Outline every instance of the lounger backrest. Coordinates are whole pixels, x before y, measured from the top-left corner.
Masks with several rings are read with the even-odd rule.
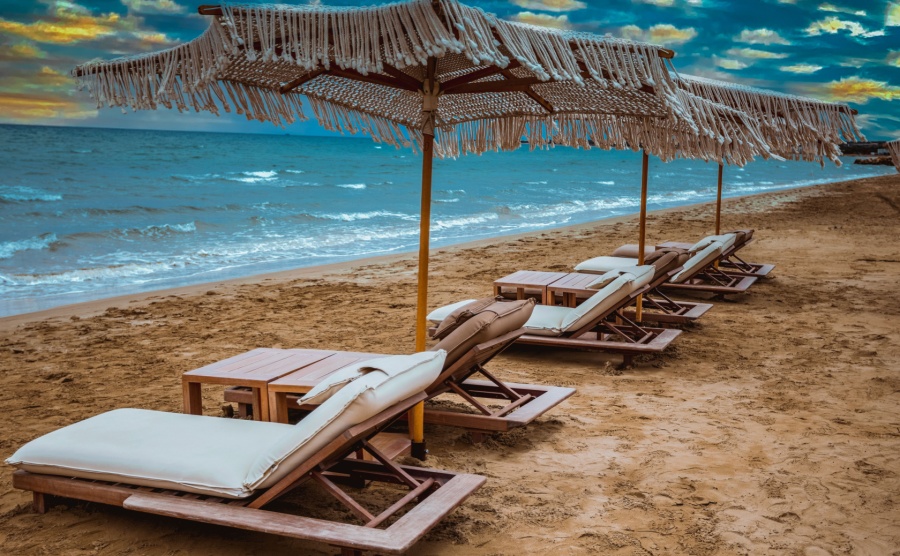
[[[717,242],[722,244],[722,251],[729,248],[735,243],[737,236],[735,233],[725,233],[723,234],[706,236],[688,249],[689,253],[696,253],[705,249],[710,245]]]
[[[476,345],[486,342],[520,328],[526,323],[531,316],[535,305],[535,299],[512,301],[497,301],[486,307],[457,327],[436,345],[431,349],[438,350],[444,349],[447,353],[445,368],[449,367]]]
[[[386,357],[371,361],[378,371],[371,371],[342,388],[294,426],[267,450],[259,455],[247,474],[245,485],[248,489],[265,488],[274,484],[303,462],[347,430],[399,402],[425,390],[434,382],[442,370],[447,353],[441,350],[423,352],[411,355]]]
[[[654,275],[654,268],[651,264],[629,268],[613,281],[605,286],[574,309],[562,320],[561,327],[563,331],[576,330],[614,309],[634,290],[650,282]]]
[[[671,283],[681,283],[689,279],[710,264],[722,253],[723,247],[722,242],[714,241],[702,250],[694,254],[684,265],[681,271],[671,278]]]

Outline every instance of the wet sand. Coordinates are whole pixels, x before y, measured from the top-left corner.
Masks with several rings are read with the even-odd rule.
[[[633,369],[616,371],[617,356],[513,347],[488,367],[510,381],[575,386],[577,394],[523,431],[495,435],[476,446],[462,430],[428,426],[429,466],[486,475],[488,483],[414,547],[413,554],[502,554],[899,554],[900,546],[900,280],[900,175],[724,200],[723,229],[755,227],[757,240],[743,251],[748,260],[777,264],[774,279],[763,281],[734,301],[716,301],[714,309],[681,335],[666,355],[639,359]],[[108,300],[0,319],[0,454],[4,459],[25,442],[57,428],[119,406],[180,411],[181,373],[256,347],[303,347],[405,353],[413,347],[416,260],[413,256],[394,257]],[[333,554],[323,545],[133,513],[105,506],[71,502],[38,516],[30,511],[30,495],[10,488],[11,467],[0,470],[0,552],[11,554]],[[520,269],[570,270],[573,264],[636,240],[636,218],[627,218],[434,251],[430,306],[489,294],[491,280]],[[711,232],[714,204],[655,212],[648,223],[649,242],[698,238]],[[310,516],[336,516],[339,508],[310,484],[292,496],[311,507]],[[206,414],[221,413],[221,389],[209,388],[204,394]],[[377,489],[364,497],[377,502]]]

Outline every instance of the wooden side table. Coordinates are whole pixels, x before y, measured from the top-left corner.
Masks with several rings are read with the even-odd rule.
[[[332,356],[336,352],[325,350],[259,348],[185,373],[182,377],[184,412],[198,415],[202,413],[201,384],[215,384],[245,386],[251,388],[254,410],[254,420],[267,420],[269,415],[267,385],[271,381]]]
[[[378,354],[350,352],[338,352],[330,357],[320,360],[272,381],[267,384],[268,406],[269,411],[268,418],[272,422],[289,423],[288,417],[289,403],[288,394],[302,394],[308,392],[318,383],[328,375],[343,367],[357,362],[387,356]]]
[[[597,280],[598,276],[594,274],[570,273],[550,284],[546,288],[545,304],[551,305],[555,305],[555,296],[559,294],[562,298],[562,306],[567,307],[576,307],[579,296],[583,298],[589,297],[598,291],[587,287],[592,282]]]
[[[535,271],[518,271],[507,276],[501,278],[494,281],[493,286],[493,291],[495,296],[501,294],[504,287],[509,288],[514,288],[516,291],[516,299],[525,299],[527,289],[539,289],[541,293],[542,304],[546,302],[547,292],[547,286],[559,279],[567,275],[567,273],[559,272]]]

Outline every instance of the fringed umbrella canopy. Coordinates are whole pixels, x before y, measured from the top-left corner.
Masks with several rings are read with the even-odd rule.
[[[887,142],[887,147],[891,157],[894,165],[898,172],[900,172],[900,138],[893,141]]]
[[[525,136],[531,148],[556,145],[642,150],[666,160],[679,156],[744,164],[757,154],[771,154],[755,122],[732,107],[710,101],[677,86],[663,62],[675,54],[657,46],[580,33],[563,32],[509,22],[453,0],[410,0],[398,3],[364,8],[277,5],[201,6],[200,13],[211,16],[209,28],[197,39],[162,52],[80,65],[73,73],[96,99],[99,105],[152,109],[163,107],[216,113],[234,111],[252,119],[283,125],[305,118],[301,100],[306,97],[318,122],[326,129],[370,135],[374,140],[394,145],[416,146],[423,151],[422,219],[420,233],[416,349],[425,348],[431,177],[433,157],[519,148]],[[409,419],[416,443],[421,439],[421,412]]]
[[[705,99],[737,109],[757,119],[761,131],[773,151],[782,157],[823,163],[827,157],[840,166],[840,143],[865,140],[854,119],[855,111],[845,104],[834,103],[757,88],[683,74],[675,77],[679,87]]]
[[[657,46],[580,33],[563,32],[509,22],[453,0],[417,0],[368,8],[275,5],[201,6],[200,13],[212,16],[209,28],[197,40],[153,54],[83,64],[74,73],[102,105],[152,109],[163,106],[214,112],[235,111],[249,118],[282,125],[306,118],[300,100],[305,94],[315,117],[325,129],[369,134],[376,140],[391,144],[423,146],[423,126],[434,127],[436,156],[516,149],[525,136],[532,148],[553,144],[583,145],[587,139],[599,148],[641,148],[666,160],[678,156],[746,161],[764,148],[742,122],[735,130],[735,114],[678,90],[663,62],[674,54]]]

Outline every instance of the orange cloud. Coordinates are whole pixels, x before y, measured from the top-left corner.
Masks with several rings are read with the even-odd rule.
[[[576,0],[512,0],[512,3],[517,6],[529,10],[540,10],[556,12],[560,12],[578,10],[582,9],[586,7],[586,3]]]
[[[733,48],[726,51],[726,54],[738,57],[754,59],[782,59],[788,57],[788,55],[783,53],[775,53],[756,49],[746,48],[741,48],[739,49]]]
[[[887,8],[885,20],[885,26],[900,26],[900,3],[894,2],[890,2]]]
[[[568,19],[567,15],[552,16],[545,14],[541,14],[525,11],[517,14],[512,17],[513,20],[522,23],[556,29],[571,29],[571,24]]]
[[[121,0],[122,4],[129,8],[130,11],[142,13],[182,13],[186,11],[186,7],[178,4],[172,0]]]
[[[628,39],[667,45],[673,45],[682,44],[691,40],[697,36],[696,30],[692,27],[680,29],[670,24],[657,24],[645,30],[635,25],[627,25],[621,28],[620,32],[623,37]]]
[[[45,18],[31,23],[26,23],[0,18],[0,32],[22,37],[37,42],[55,44],[72,44],[112,37],[133,37],[141,41],[147,38],[150,45],[170,44],[174,42],[161,33],[145,31],[139,28],[143,21],[140,17],[130,15],[123,17],[115,13],[110,13],[93,16],[87,8],[71,2],[56,0]]]
[[[814,36],[824,33],[835,34],[841,31],[848,31],[852,37],[861,36],[867,38],[877,36],[882,36],[885,34],[883,30],[869,31],[858,22],[842,20],[834,16],[829,16],[822,20],[813,22],[806,28],[806,34]]]
[[[47,94],[39,95],[28,93],[8,93],[0,92],[0,111],[3,115],[3,120],[20,123],[32,123],[45,120],[66,119],[85,119],[96,117],[97,109],[89,108],[80,102],[64,97]]]
[[[900,98],[900,87],[893,86],[885,82],[853,76],[829,83],[804,87],[808,92],[825,100],[843,102],[853,102],[865,105],[870,99],[877,99],[889,101]]]
[[[20,43],[11,45],[0,45],[0,61],[5,61],[38,59],[45,58],[47,53],[31,43]]]

